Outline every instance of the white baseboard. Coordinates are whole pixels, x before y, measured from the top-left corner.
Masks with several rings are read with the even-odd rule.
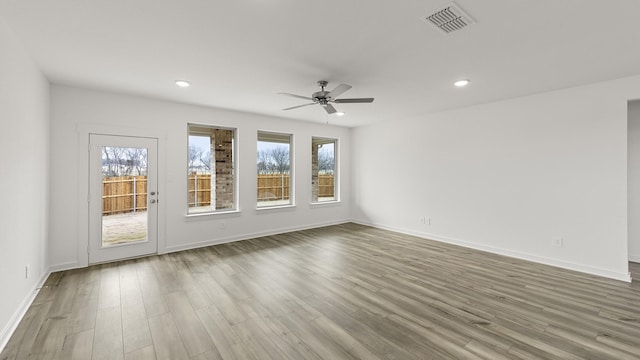
[[[312,229],[327,226],[342,224],[350,222],[352,221],[348,219],[342,220],[328,222],[311,224],[300,226],[289,227],[276,229],[272,229],[265,231],[231,236],[208,240],[194,243],[177,245],[178,246],[166,246],[164,253],[169,253],[221,244],[267,236],[287,233],[297,231]]]
[[[80,267],[78,262],[67,262],[69,263],[65,263],[53,265],[49,267],[49,273],[68,270],[75,269]]]
[[[489,246],[463,240],[440,236],[435,234],[424,233],[406,229],[383,225],[361,220],[353,219],[352,222],[359,224],[396,232],[427,239],[492,253],[557,267],[561,268],[609,278],[626,282],[631,282],[631,277],[630,273],[619,273],[604,269],[577,264],[530,254],[523,253],[506,249]]]
[[[173,246],[168,246],[163,250],[159,250],[157,254],[169,253],[215,245],[251,239],[259,237],[274,235],[296,231],[304,230],[322,227],[347,223],[352,221],[349,219],[335,221],[311,224],[306,225],[275,229],[271,229],[267,231],[251,233],[218,238],[204,241]],[[49,269],[49,273],[60,271],[75,269],[81,267],[78,262],[69,262],[53,265]]]
[[[36,283],[16,310],[0,334],[0,353],[2,352],[21,321],[37,295],[39,290],[44,284],[51,272],[52,271],[47,270]]]
[[[629,257],[629,261],[637,263],[640,263],[640,255],[638,255],[630,254]]]

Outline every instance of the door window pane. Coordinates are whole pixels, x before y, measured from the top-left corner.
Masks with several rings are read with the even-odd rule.
[[[147,237],[147,148],[138,148],[103,146],[102,153],[102,247],[146,241]]]

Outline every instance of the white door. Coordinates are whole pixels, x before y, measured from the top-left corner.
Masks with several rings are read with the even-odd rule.
[[[89,195],[89,263],[96,263],[128,258],[157,253],[158,210],[157,205],[158,198],[157,185],[157,139],[149,138],[90,134]]]

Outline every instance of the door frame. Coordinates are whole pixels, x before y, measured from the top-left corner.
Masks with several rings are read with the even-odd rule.
[[[156,192],[157,188],[157,139],[148,137],[119,136],[96,134],[90,134],[90,181],[89,188],[90,192],[89,233],[89,263],[94,264],[115,261],[157,253],[157,242],[158,212]],[[144,228],[146,235],[144,240],[105,246],[104,242],[104,227],[105,217],[103,213],[103,187],[104,175],[102,162],[104,158],[103,153],[104,147],[136,148],[145,148],[147,161],[146,165],[147,175],[147,185],[145,194],[145,216],[146,220]]]
[[[157,189],[160,200],[157,204],[158,214],[157,241],[158,239],[157,254],[166,252],[165,224],[166,214],[166,172],[164,166],[166,162],[166,132],[148,128],[116,126],[101,124],[77,124],[78,142],[78,198],[77,208],[78,212],[78,231],[77,235],[78,249],[78,264],[69,264],[69,267],[87,267],[89,263],[89,224],[90,218],[89,189],[90,178],[89,174],[90,154],[90,148],[89,139],[91,134],[153,138],[157,140],[157,177],[158,183]]]

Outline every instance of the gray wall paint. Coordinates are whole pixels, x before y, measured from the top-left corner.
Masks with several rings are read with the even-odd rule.
[[[29,304],[37,286],[47,272],[47,241],[49,185],[48,181],[49,157],[49,84],[23,49],[4,22],[0,19],[0,120],[2,127],[0,134],[0,162],[1,176],[0,197],[2,204],[0,208],[0,287],[0,350],[8,339],[13,327]],[[30,275],[26,279],[25,268],[28,264]]]
[[[629,260],[636,262],[640,262],[640,101],[630,101],[628,108],[628,203],[628,218],[629,240]]]
[[[632,77],[407,119],[390,121],[354,129],[352,133],[353,164],[352,171],[352,215],[358,221],[448,242],[628,281],[627,194],[627,100],[639,97],[640,77]],[[564,247],[552,247],[553,238],[563,238]],[[423,217],[432,219],[430,225],[421,223]]]

